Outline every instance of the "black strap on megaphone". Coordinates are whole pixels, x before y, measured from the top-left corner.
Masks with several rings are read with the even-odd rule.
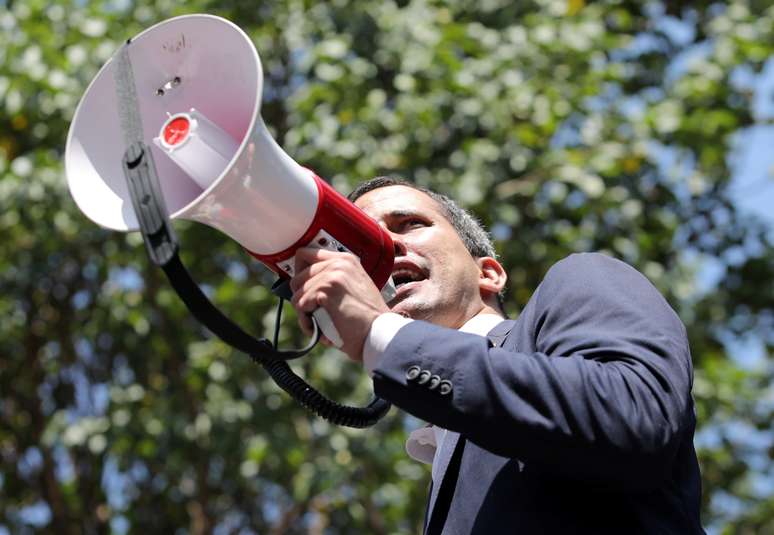
[[[311,342],[306,348],[296,351],[278,351],[272,343],[265,339],[257,339],[247,333],[220,311],[206,296],[192,278],[179,257],[179,243],[168,216],[155,165],[151,152],[141,137],[142,127],[139,116],[132,72],[126,43],[118,54],[115,76],[122,128],[128,147],[121,162],[140,229],[151,261],[163,270],[176,292],[196,319],[227,344],[247,354],[264,368],[278,385],[300,403],[319,416],[337,425],[359,428],[372,426],[388,412],[390,404],[377,396],[364,408],[341,405],[327,398],[305,382],[292,371],[286,361],[307,354],[319,340],[319,326],[314,322],[315,332]]]

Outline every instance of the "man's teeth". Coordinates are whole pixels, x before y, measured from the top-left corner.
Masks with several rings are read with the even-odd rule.
[[[400,269],[393,272],[392,276],[395,284],[397,288],[407,283],[422,280],[425,278],[423,275],[412,270]]]

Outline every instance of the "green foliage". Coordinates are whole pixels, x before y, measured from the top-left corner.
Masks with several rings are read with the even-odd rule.
[[[69,121],[87,84],[122,40],[167,17],[195,11],[223,15],[246,29],[261,55],[266,76],[263,116],[288,152],[345,191],[374,174],[399,174],[458,198],[492,229],[509,276],[509,312],[516,315],[551,264],[572,251],[602,250],[635,265],[661,289],[686,323],[692,343],[706,524],[727,533],[774,533],[774,491],[771,487],[772,365],[741,366],[733,336],[753,337],[771,350],[773,250],[763,224],[740,214],[729,198],[731,141],[754,124],[750,93],[731,82],[741,68],[757,74],[774,51],[774,8],[755,0],[710,3],[536,0],[532,2],[476,1],[247,2],[204,0],[176,2],[0,0],[0,405],[0,526],[15,533],[186,532],[329,533],[394,533],[419,531],[429,471],[405,457],[405,432],[419,423],[395,411],[372,431],[335,429],[293,405],[248,358],[211,339],[190,317],[158,271],[147,264],[139,237],[104,232],[83,217],[67,193],[61,160]],[[220,234],[198,225],[179,225],[186,261],[230,315],[259,332],[269,332],[274,316],[266,271]],[[359,404],[369,397],[369,383],[360,369],[332,351],[318,350],[297,369],[332,397]],[[710,293],[695,284],[700,262],[710,260],[724,273]],[[284,347],[303,343],[290,312],[280,332]]]

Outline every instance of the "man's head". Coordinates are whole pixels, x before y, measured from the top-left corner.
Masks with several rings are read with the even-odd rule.
[[[502,312],[499,295],[506,281],[505,271],[495,258],[495,252],[489,237],[478,222],[449,198],[399,179],[388,177],[378,177],[362,184],[351,193],[349,199],[389,230],[396,246],[396,258],[393,277],[398,287],[398,296],[389,304],[392,310],[416,319],[422,319],[457,329],[466,321],[480,312]]]

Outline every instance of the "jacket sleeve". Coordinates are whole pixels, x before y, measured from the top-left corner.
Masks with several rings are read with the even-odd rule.
[[[545,471],[607,486],[648,490],[664,481],[681,441],[692,439],[695,422],[690,391],[692,371],[684,327],[662,296],[642,275],[626,264],[596,253],[570,256],[550,269],[502,348],[493,348],[486,338],[415,321],[402,328],[388,346],[373,376],[376,393],[417,417],[459,433],[492,453],[539,465]],[[412,365],[452,382],[452,391],[445,395],[406,376]]]

